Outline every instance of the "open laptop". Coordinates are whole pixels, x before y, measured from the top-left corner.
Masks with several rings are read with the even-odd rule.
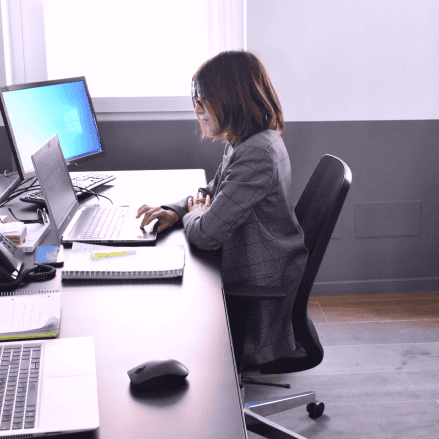
[[[55,134],[38,149],[32,156],[32,160],[47,206],[51,222],[56,231],[57,236],[60,242],[69,244],[76,241],[80,242],[108,244],[136,244],[151,245],[155,244],[157,236],[158,220],[152,221],[145,229],[140,229],[140,219],[136,219],[137,212],[134,208],[122,207],[107,207],[93,206],[81,207],[78,202],[77,197],[72,185],[57,135]]]
[[[63,339],[1,342],[0,349],[1,366],[0,371],[0,437],[9,437],[20,438],[94,430],[99,427],[99,418],[94,341],[92,337],[64,338]]]

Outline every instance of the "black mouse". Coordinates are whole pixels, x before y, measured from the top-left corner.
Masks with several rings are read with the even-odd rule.
[[[181,385],[189,374],[189,370],[181,363],[172,359],[166,360],[155,360],[149,361],[131,369],[127,372],[133,386],[137,388],[148,388],[171,387]]]

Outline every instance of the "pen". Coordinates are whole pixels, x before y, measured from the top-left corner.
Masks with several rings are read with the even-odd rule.
[[[93,259],[105,258],[110,257],[118,256],[122,256],[130,254],[136,254],[136,250],[124,250],[124,251],[104,252],[92,252],[90,256]]]

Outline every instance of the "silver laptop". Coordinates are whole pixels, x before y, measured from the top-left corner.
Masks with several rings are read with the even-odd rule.
[[[148,245],[155,244],[157,236],[158,220],[153,221],[143,229],[140,229],[140,219],[136,219],[137,212],[134,208],[122,207],[106,207],[94,206],[80,207],[65,162],[58,138],[56,133],[32,155],[32,160],[45,200],[51,222],[56,231],[59,241],[68,244],[76,241],[107,244],[139,244]]]
[[[0,372],[0,437],[9,437],[20,438],[94,430],[99,427],[99,420],[96,373],[94,341],[92,337],[82,337],[64,339],[0,342],[1,367]]]

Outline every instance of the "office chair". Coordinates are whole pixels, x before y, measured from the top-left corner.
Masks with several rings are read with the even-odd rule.
[[[305,244],[309,252],[307,263],[292,310],[292,320],[295,338],[302,346],[306,352],[306,356],[299,358],[283,358],[258,366],[257,370],[262,374],[274,374],[291,373],[311,369],[322,362],[324,353],[315,327],[308,312],[308,304],[312,287],[351,184],[352,176],[350,169],[343,161],[327,153],[320,160],[294,209],[305,236]],[[324,412],[324,404],[316,400],[315,392],[307,392],[289,396],[276,401],[272,401],[255,404],[245,404],[243,410],[248,430],[267,438],[288,438],[305,439],[300,435],[284,428],[264,417],[306,404],[310,418],[318,418]],[[224,284],[225,293],[229,296],[266,299],[275,297],[284,298],[287,292],[264,287],[229,288]],[[267,384],[243,377],[241,382],[252,384]]]

